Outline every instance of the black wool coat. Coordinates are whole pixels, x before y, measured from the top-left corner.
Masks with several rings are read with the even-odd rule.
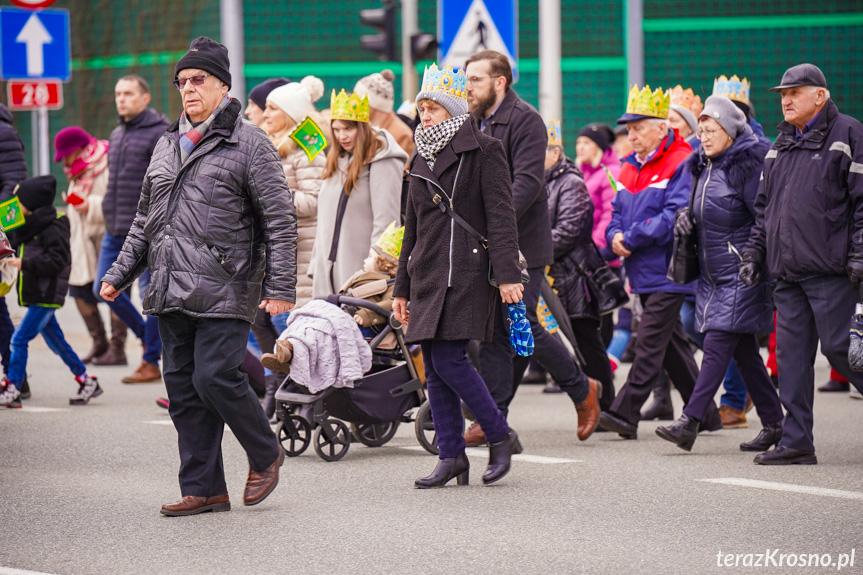
[[[486,133],[501,141],[509,165],[512,188],[513,203],[516,214],[519,236],[519,246],[531,268],[543,267],[553,262],[553,252],[551,234],[548,218],[548,199],[544,171],[545,152],[548,138],[545,124],[536,109],[519,98],[515,91],[510,89],[493,115]]]
[[[492,335],[494,298],[501,296],[488,282],[489,264],[493,265],[498,283],[519,283],[518,254],[518,235],[509,172],[503,148],[499,141],[480,132],[472,122],[466,120],[450,142],[437,156],[433,171],[421,156],[415,156],[408,195],[404,238],[393,296],[407,298],[410,303],[410,322],[407,332],[408,341],[474,339],[488,342]],[[488,250],[435,204],[428,184],[453,210],[488,240]]]
[[[0,201],[4,201],[10,198],[16,185],[27,178],[27,169],[24,146],[19,134],[13,125],[13,117],[10,111],[4,105],[0,104]]]
[[[50,205],[37,208],[26,218],[24,226],[11,230],[8,234],[9,243],[23,261],[17,287],[19,305],[24,306],[37,305],[60,308],[65,301],[68,290],[71,267],[70,226],[67,216]]]

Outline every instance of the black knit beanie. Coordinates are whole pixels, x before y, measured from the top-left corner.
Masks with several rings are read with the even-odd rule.
[[[578,137],[586,137],[594,141],[599,148],[604,152],[611,146],[615,138],[615,134],[611,127],[605,124],[599,123],[594,123],[586,126],[578,133]]]
[[[274,89],[287,84],[291,81],[285,78],[284,78],[271,78],[254,87],[249,93],[248,98],[258,106],[263,111],[266,107],[266,101],[267,97]]]
[[[15,193],[18,197],[22,205],[32,212],[41,207],[52,205],[56,195],[56,180],[53,174],[31,178],[23,181],[15,187]]]
[[[178,62],[175,68],[175,79],[177,79],[180,71],[186,69],[195,68],[211,73],[231,88],[231,81],[230,66],[227,47],[209,38],[202,36],[192,41],[189,50]]]

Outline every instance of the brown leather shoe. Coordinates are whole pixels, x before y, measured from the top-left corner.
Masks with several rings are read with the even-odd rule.
[[[473,422],[463,436],[467,447],[473,447],[485,445],[487,442],[484,432],[478,422]]]
[[[264,353],[261,358],[261,364],[266,368],[277,373],[290,373],[291,362],[293,355],[293,346],[288,339],[276,340],[274,353]]]
[[[186,496],[177,502],[172,504],[166,504],[161,507],[160,513],[169,516],[182,516],[198,514],[209,511],[216,512],[230,511],[230,504],[228,494],[224,494],[210,497]]]
[[[120,380],[124,383],[148,383],[161,381],[161,374],[158,366],[143,360],[142,362],[135,372],[128,376],[125,377]]]
[[[263,471],[259,472],[250,469],[244,493],[244,504],[248,506],[255,505],[263,501],[273,490],[277,486],[279,478],[279,470],[285,458],[285,451],[279,445],[279,454],[275,462],[269,467]]]
[[[727,429],[744,428],[748,427],[745,411],[736,409],[726,405],[720,405],[719,412],[723,428]]]
[[[589,386],[590,391],[586,399],[574,405],[577,412],[578,420],[577,437],[582,441],[588,439],[598,425],[600,413],[599,400],[602,395],[602,384],[593,378],[588,378]]]

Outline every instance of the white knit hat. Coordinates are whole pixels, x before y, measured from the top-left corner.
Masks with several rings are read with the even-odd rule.
[[[393,110],[394,104],[394,88],[393,83],[395,76],[391,70],[387,69],[379,73],[374,73],[364,77],[359,80],[354,87],[354,91],[359,97],[368,96],[370,107],[381,111],[388,112]]]
[[[267,101],[273,103],[298,124],[306,117],[316,110],[313,104],[323,95],[323,83],[319,78],[312,76],[307,76],[300,82],[292,82],[272,90],[267,97]]]

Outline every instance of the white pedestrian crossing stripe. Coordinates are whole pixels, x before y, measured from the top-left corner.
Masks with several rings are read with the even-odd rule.
[[[519,454],[512,457],[513,461],[517,461],[541,464],[557,464],[580,463],[584,460],[560,458],[526,454]],[[465,451],[469,457],[479,457],[488,458],[488,449],[482,448],[467,448]],[[416,451],[426,451],[422,446],[405,446],[399,448],[402,449]]]
[[[26,404],[20,409],[9,409],[5,411],[12,411],[22,413],[50,413],[67,412],[72,411],[72,409],[66,408],[39,407],[33,406],[27,406]]]
[[[717,478],[713,479],[701,479],[697,481],[761,489],[823,496],[830,497],[863,501],[863,493],[859,492],[809,486],[741,478]]]

